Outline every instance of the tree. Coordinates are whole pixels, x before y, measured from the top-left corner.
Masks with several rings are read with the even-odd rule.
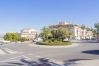
[[[23,37],[21,37],[17,40],[23,42],[25,41],[27,41],[29,40]]]
[[[90,30],[93,32],[93,36],[96,37],[97,33],[97,30],[95,29]]]
[[[22,41],[20,42],[28,41],[28,39],[20,36],[19,34],[15,33],[6,33],[4,36],[4,40],[13,41]]]
[[[73,34],[71,32],[64,28],[60,28],[52,29],[44,27],[42,30],[42,31],[40,35],[42,37],[43,41],[50,41],[54,42],[54,40],[57,41],[62,41],[66,38],[71,38],[69,37]]]
[[[99,23],[96,23],[95,26],[97,35],[97,39],[99,36]]]
[[[71,38],[69,37],[73,34],[64,28],[57,28],[59,29],[54,29],[51,31],[53,38],[57,40],[62,41],[66,38]]]
[[[99,33],[99,23],[96,23],[95,26],[96,30],[97,28],[97,33]]]
[[[4,40],[11,40],[12,42],[12,37],[11,33],[6,33],[6,35],[4,35]]]
[[[58,30],[56,29],[52,29],[51,32],[53,38],[58,38],[59,34],[58,35]]]
[[[86,26],[87,31],[91,31],[91,28],[87,27]]]
[[[24,42],[22,41],[26,41],[29,40],[25,38],[20,36],[19,34],[15,33],[6,33],[4,36],[4,40],[13,41],[19,41]]]
[[[64,28],[60,28],[58,29],[59,35],[59,36],[62,40],[62,41],[66,38],[70,38],[70,37],[72,33],[66,29]]]
[[[18,34],[14,33],[12,33],[12,39],[13,41],[17,41],[20,37]]]
[[[81,26],[82,29],[86,29],[86,27],[83,23]]]
[[[42,33],[40,34],[43,40],[44,41],[49,40],[47,39],[51,36],[51,32],[49,28],[45,27],[42,29]]]

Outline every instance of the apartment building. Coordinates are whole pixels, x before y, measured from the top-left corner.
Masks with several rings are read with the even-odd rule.
[[[35,39],[37,35],[37,31],[31,28],[24,28],[26,29],[22,29],[20,32],[21,37],[24,37],[30,40],[31,40]]]
[[[51,28],[58,28],[62,27],[70,31],[73,35],[72,34],[71,39],[81,40],[84,39],[92,39],[93,35],[92,31],[87,31],[87,29],[82,29],[80,26],[68,23],[69,22],[58,22],[60,23],[56,25],[52,25],[48,27]]]

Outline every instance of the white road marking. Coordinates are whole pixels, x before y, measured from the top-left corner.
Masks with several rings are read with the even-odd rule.
[[[22,58],[26,60],[31,61],[32,59],[24,55],[20,55],[22,56],[19,56],[11,58],[1,61],[0,62],[5,62],[3,63],[8,62],[16,62],[21,60],[19,59],[23,59]],[[60,61],[53,59],[49,58],[45,58],[45,59],[49,59],[49,62],[53,62],[62,66],[63,66],[64,63]],[[35,56],[37,59],[42,58],[42,56]],[[34,59],[33,61],[35,61]]]
[[[11,58],[1,61],[0,62],[5,62],[12,61],[16,61],[17,58],[18,60],[24,58],[24,59],[29,60],[31,60],[31,58],[24,56],[26,55],[23,55],[19,56]],[[18,59],[18,58],[19,58],[20,59]]]
[[[0,51],[0,55],[5,55],[6,54],[1,48]]]
[[[8,53],[13,54],[17,53],[19,52],[6,48],[4,48]]]

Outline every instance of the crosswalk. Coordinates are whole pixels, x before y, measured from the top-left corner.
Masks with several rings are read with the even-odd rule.
[[[0,61],[0,66],[65,66],[63,65],[59,62],[58,62],[55,60],[53,60],[49,58],[39,58],[36,60],[33,59],[24,55],[22,55],[12,58],[4,60],[5,61]],[[37,57],[37,56],[36,55],[36,57]]]
[[[0,46],[0,55],[12,54],[15,54],[19,52],[8,48],[1,48]]]

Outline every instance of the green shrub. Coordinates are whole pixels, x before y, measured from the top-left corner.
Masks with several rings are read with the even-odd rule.
[[[73,43],[69,41],[62,42],[58,41],[54,41],[56,42],[49,42],[51,43],[47,42],[37,42],[37,44],[42,45],[51,45],[49,46],[57,45],[55,46],[59,45],[61,46],[62,45],[71,45]]]

